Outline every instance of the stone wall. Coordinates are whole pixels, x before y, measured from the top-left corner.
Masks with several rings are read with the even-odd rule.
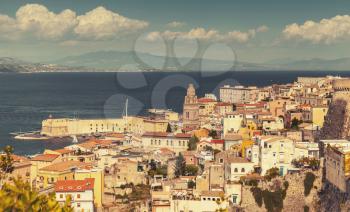
[[[321,189],[322,184],[321,177],[321,171],[313,172],[315,174],[316,178],[310,193],[306,198],[304,192],[304,182],[305,176],[308,171],[303,172],[290,175],[286,175],[284,179],[282,178],[278,178],[283,184],[283,181],[288,181],[289,185],[287,191],[286,196],[283,202],[283,211],[293,212],[298,211],[304,211],[304,206],[309,206],[310,212],[314,212],[319,211],[318,208],[319,208],[318,203],[319,202],[318,193]],[[241,206],[246,211],[255,211],[259,212],[262,211],[266,211],[264,203],[260,208],[256,203],[253,195],[250,190],[251,186],[243,186],[242,191],[242,201]],[[268,187],[268,183],[260,183],[259,186],[260,188],[264,189]]]

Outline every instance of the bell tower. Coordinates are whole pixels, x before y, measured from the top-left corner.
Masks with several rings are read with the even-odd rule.
[[[187,90],[187,95],[185,96],[183,108],[183,127],[187,129],[195,129],[199,128],[199,106],[197,98],[195,91],[194,85],[193,84],[189,84],[189,86]]]

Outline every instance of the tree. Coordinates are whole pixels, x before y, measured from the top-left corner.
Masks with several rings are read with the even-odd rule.
[[[13,162],[12,153],[13,155],[13,147],[12,147],[8,145],[6,146],[5,146],[3,150],[4,154],[3,153],[0,157],[0,175],[1,185],[3,184],[3,180],[6,179],[6,175],[12,173],[14,169]]]
[[[300,121],[296,118],[294,117],[291,124],[291,128],[296,130],[300,129],[299,128]]]
[[[190,182],[189,180],[187,184],[189,189],[192,189],[196,187],[196,183],[192,180],[190,180]]]
[[[176,160],[175,175],[175,176],[179,177],[177,176],[181,176],[184,175],[186,167],[186,163],[184,158],[182,154],[180,152],[179,155]]]
[[[2,184],[0,191],[0,207],[1,211],[34,211],[43,212],[47,211],[60,212],[72,212],[73,210],[70,206],[70,197],[66,198],[66,203],[62,206],[57,202],[54,192],[48,195],[44,194],[39,194],[39,192],[31,188],[29,182],[24,182],[19,178],[11,180],[13,182]],[[12,155],[13,151],[13,147],[7,145],[4,149],[4,154],[0,156],[0,168],[1,174],[0,176],[2,181],[6,176],[6,175],[12,173],[14,169]]]
[[[168,123],[166,132],[169,133],[173,132],[172,131],[170,124]]]
[[[198,141],[200,140],[198,139],[195,135],[191,137],[188,143],[188,150],[196,150]]]
[[[307,196],[309,195],[312,188],[314,182],[316,178],[316,176],[311,172],[307,172],[304,180],[304,195]]]
[[[213,138],[217,138],[217,131],[215,130],[210,130],[208,135]]]
[[[74,210],[70,206],[70,201],[71,201],[70,197],[67,198],[65,203],[63,207],[57,202],[54,193],[48,195],[44,194],[39,194],[36,190],[32,190],[28,182],[24,182],[20,179],[14,179],[13,183],[9,184],[5,183],[0,191],[0,197],[1,199],[0,204],[0,208],[4,211],[38,211],[43,212],[47,211],[62,212],[70,212]]]
[[[264,176],[266,180],[270,181],[272,179],[278,176],[279,176],[279,169],[275,167],[267,170],[265,176]]]
[[[185,170],[185,175],[190,176],[196,176],[198,172],[198,167],[194,165],[186,165]]]

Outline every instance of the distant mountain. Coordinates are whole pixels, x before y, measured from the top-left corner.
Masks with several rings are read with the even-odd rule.
[[[350,58],[344,58],[329,60],[315,58],[313,59],[307,60],[303,60],[291,62],[284,64],[279,65],[280,69],[281,68],[292,70],[331,70],[335,71],[350,70]]]
[[[62,71],[60,72],[73,71],[81,71],[94,70],[90,68],[88,69],[84,67],[75,67],[56,65],[51,64],[35,63],[28,62],[14,58],[8,57],[0,57],[0,73],[26,73],[47,72],[57,72]]]
[[[59,65],[79,67],[89,67],[104,70],[130,70],[134,71],[141,70],[156,70],[158,69],[153,67],[163,67],[165,57],[153,55],[146,53],[141,53],[114,51],[98,51],[80,55],[67,57],[53,61],[49,61],[49,63]],[[244,70],[251,70],[253,71],[262,70],[332,70],[336,71],[341,70],[350,70],[350,58],[345,58],[330,60],[321,59],[299,60],[294,60],[290,58],[283,58],[268,61],[264,63],[252,63],[241,61],[236,62],[234,65],[235,70],[241,71]],[[169,58],[167,67],[179,67],[177,63],[184,64],[186,65],[181,66],[183,71],[214,70],[220,69],[223,67],[229,67],[232,65],[232,61],[192,58],[181,57],[176,60],[173,58]]]
[[[234,63],[231,61],[207,59],[191,58],[182,57],[177,59],[173,58],[167,58],[146,53],[141,53],[114,51],[97,51],[75,56],[69,56],[57,60],[40,63],[32,63],[8,57],[0,57],[0,73],[19,72],[31,73],[32,72],[67,72],[118,71],[176,71],[177,67],[181,67],[181,71],[196,71],[201,70],[208,71],[227,70],[233,66],[233,70],[240,71],[248,70],[253,71],[273,70],[280,71],[286,70],[313,71],[321,70],[328,71],[337,71],[350,70],[350,58],[343,58],[331,60],[319,59],[318,58],[307,60],[294,60],[287,58],[272,60],[265,63],[252,63],[239,61]],[[166,62],[168,70],[161,69]]]
[[[48,62],[48,63],[67,66],[77,66],[90,67],[103,70],[130,70],[134,71],[141,70],[156,70],[161,67],[166,63],[170,70],[176,70],[176,67],[181,67],[181,71],[215,70],[220,69],[228,69],[234,65],[234,69],[243,70],[249,69],[256,70],[267,70],[271,69],[270,65],[266,65],[242,62],[233,64],[232,61],[205,59],[181,57],[176,59],[174,58],[167,58],[167,62],[165,57],[153,55],[146,53],[128,51],[124,52],[116,51],[97,51],[75,56],[70,56],[60,59]]]

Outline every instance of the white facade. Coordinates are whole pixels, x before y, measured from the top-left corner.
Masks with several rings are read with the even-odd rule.
[[[85,190],[87,191],[77,192],[56,192],[56,199],[59,203],[64,204],[68,195],[72,196],[71,197],[71,205],[74,209],[75,212],[93,212],[94,210],[94,201],[93,190]]]
[[[267,170],[275,167],[279,168],[280,175],[284,176],[288,170],[292,168],[292,163],[291,165],[292,160],[302,158],[300,157],[307,156],[307,151],[303,152],[304,151],[295,148],[295,143],[290,139],[284,137],[274,136],[269,136],[267,137],[263,137],[259,139],[259,148],[261,153],[260,157],[261,175],[265,175]]]
[[[284,123],[283,118],[279,117],[276,117],[274,118],[262,120],[262,122],[263,130],[267,132],[276,131],[284,129]]]
[[[259,146],[257,145],[253,145],[251,146],[245,150],[245,154],[247,159],[252,162],[255,166],[258,166],[260,161],[260,153]]]
[[[201,197],[201,199],[199,200],[171,200],[170,203],[170,210],[168,211],[175,212],[195,212],[199,211],[202,212],[217,211],[221,209],[225,209],[229,207],[227,202],[223,202],[220,204],[217,203],[217,200],[221,199],[219,197]]]
[[[254,163],[250,162],[248,160],[244,161],[242,161],[236,162],[234,161],[230,162],[229,160],[227,164],[225,164],[225,179],[228,180],[235,182],[235,181],[239,181],[241,177],[245,176],[248,174],[253,172],[254,170]]]

